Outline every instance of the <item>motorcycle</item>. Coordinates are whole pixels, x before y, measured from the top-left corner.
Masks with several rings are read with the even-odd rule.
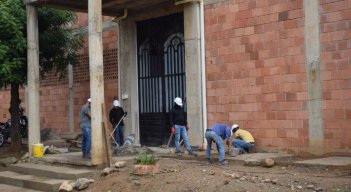
[[[2,146],[9,137],[10,135],[10,130],[6,125],[6,123],[4,123],[0,122],[0,147]]]
[[[28,137],[28,121],[26,116],[22,115],[21,115],[19,120],[20,122],[19,121],[20,127],[20,132],[21,138],[25,138]],[[6,132],[5,137],[5,141],[9,136],[10,138],[11,132],[11,119],[7,119],[9,120],[5,123],[5,128]]]

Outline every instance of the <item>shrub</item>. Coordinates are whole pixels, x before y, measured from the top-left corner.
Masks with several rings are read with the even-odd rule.
[[[149,155],[143,154],[145,155],[140,155],[134,159],[134,164],[145,165],[152,165],[156,164],[156,162],[160,159],[155,158],[155,156],[153,155]]]

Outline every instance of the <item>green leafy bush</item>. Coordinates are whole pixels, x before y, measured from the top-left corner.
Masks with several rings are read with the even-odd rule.
[[[155,158],[155,156],[153,155],[149,155],[143,154],[145,155],[139,155],[138,157],[134,158],[134,164],[143,165],[155,165],[156,163],[159,159]]]

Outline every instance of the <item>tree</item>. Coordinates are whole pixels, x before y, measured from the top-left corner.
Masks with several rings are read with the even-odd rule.
[[[0,0],[0,89],[11,85],[11,97],[10,110],[12,122],[11,129],[12,150],[19,151],[21,147],[19,120],[19,106],[20,102],[19,97],[19,88],[27,82],[27,66],[26,23],[26,7],[22,0]],[[43,78],[46,73],[53,71],[57,73],[63,78],[67,65],[71,64],[73,65],[77,63],[77,50],[83,46],[84,33],[75,32],[68,26],[76,20],[76,16],[73,12],[42,7],[38,9],[39,41],[39,60],[41,77]]]

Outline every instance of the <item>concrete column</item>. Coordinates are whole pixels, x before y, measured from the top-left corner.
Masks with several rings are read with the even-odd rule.
[[[309,142],[309,152],[317,155],[323,153],[323,146],[324,132],[322,124],[321,106],[320,63],[320,37],[319,4],[319,0],[304,0],[305,27],[305,38],[306,60],[306,70],[308,89],[308,106]]]
[[[101,0],[88,0],[88,4],[89,38],[89,60],[90,82],[91,103],[92,129],[92,164],[97,165],[104,163],[104,139],[106,139],[102,137],[102,103],[104,103],[104,88],[103,65],[103,58],[102,35],[102,13]]]
[[[68,90],[69,100],[68,104],[69,108],[69,130],[70,132],[74,132],[74,127],[75,129],[74,122],[74,98],[73,81],[73,68],[71,64],[69,64],[68,67]]]
[[[137,53],[136,46],[137,48],[136,35],[136,24],[133,18],[129,17],[121,21],[119,25],[119,34],[118,67],[119,97],[121,104],[124,109],[128,114],[124,120],[125,126],[125,136],[129,134],[135,134],[135,144],[140,144],[139,123],[138,93],[137,90],[138,84],[137,59]]]
[[[201,50],[200,9],[200,2],[193,2],[184,4],[184,27],[185,49],[186,82],[187,115],[189,126],[190,124],[189,135],[191,145],[197,145],[202,146],[204,136],[203,119],[202,111],[204,106],[202,104],[202,99],[201,64]]]
[[[40,110],[39,101],[39,51],[38,28],[38,23],[37,8],[30,5],[26,5],[27,19],[27,56],[28,64],[27,62],[28,67],[27,72],[27,81],[28,99],[27,101],[28,125],[29,132],[28,141],[29,152],[32,156],[32,148],[31,144],[34,143],[40,142],[40,113],[39,108]]]

